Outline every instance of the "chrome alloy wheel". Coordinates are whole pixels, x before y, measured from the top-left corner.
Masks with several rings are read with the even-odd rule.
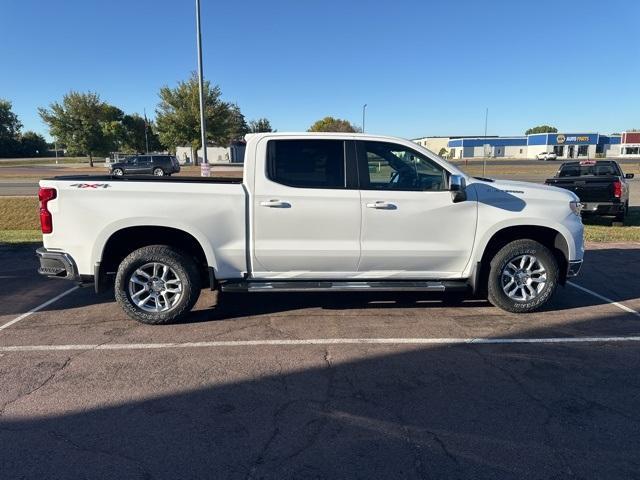
[[[177,274],[174,269],[162,263],[156,262],[151,262],[143,265],[134,271],[129,280],[129,293],[131,300],[136,306],[145,311],[154,313],[168,311],[175,307],[181,298],[183,291],[182,281]]]
[[[517,301],[529,301],[535,299],[543,290],[547,282],[547,273],[545,267],[536,256],[524,254],[516,257],[509,261],[502,270],[501,281],[502,288],[505,294],[510,298]]]

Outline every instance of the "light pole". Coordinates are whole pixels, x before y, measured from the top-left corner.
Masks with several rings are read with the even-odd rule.
[[[144,110],[144,120],[145,140],[146,152],[148,155],[149,151],[149,148],[147,130],[147,126],[146,107]]]
[[[484,139],[484,144],[487,145],[487,137],[488,115],[488,108],[487,106],[485,113],[485,118]],[[488,148],[485,147],[483,162],[483,177],[487,176],[486,175],[486,159],[488,152]]]
[[[207,156],[206,131],[206,123],[204,105],[203,71],[202,60],[201,30],[200,13],[200,0],[196,0],[196,17],[197,39],[198,72],[199,90],[200,117],[201,135],[201,141],[203,153],[203,162],[201,166],[201,176],[209,177],[210,171]],[[197,151],[196,153],[196,160],[197,158]]]
[[[365,117],[367,105],[368,104],[364,104],[362,108],[362,132],[365,133]]]

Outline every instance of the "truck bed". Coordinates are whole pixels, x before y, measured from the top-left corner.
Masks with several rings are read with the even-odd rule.
[[[207,177],[185,176],[165,176],[141,175],[128,175],[124,176],[102,175],[70,175],[66,176],[58,176],[45,179],[48,180],[73,181],[98,182],[153,182],[176,183],[213,183],[236,184],[241,184],[243,180],[242,177]]]

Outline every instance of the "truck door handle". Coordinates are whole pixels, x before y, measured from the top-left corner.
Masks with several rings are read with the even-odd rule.
[[[276,208],[290,208],[291,204],[288,202],[275,199],[271,199],[273,200],[264,201],[260,202],[260,205],[265,207]]]
[[[390,210],[394,210],[398,207],[394,204],[383,201],[377,201],[374,203],[367,203],[366,206],[368,208],[379,209]]]

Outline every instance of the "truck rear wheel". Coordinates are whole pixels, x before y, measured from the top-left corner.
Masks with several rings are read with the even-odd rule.
[[[537,310],[544,306],[552,296],[556,289],[559,275],[558,264],[553,254],[547,247],[533,240],[524,239],[511,242],[500,249],[491,261],[488,282],[488,291],[489,301],[494,305],[509,312],[518,313],[525,313]]]
[[[629,207],[628,202],[627,202],[623,208],[622,212],[618,213],[615,217],[614,221],[619,222],[624,222],[628,212]]]
[[[115,281],[115,298],[128,316],[142,323],[158,325],[175,322],[186,315],[196,303],[201,289],[200,276],[195,262],[179,250],[169,246],[159,245],[152,245],[135,250],[122,261],[118,269]]]

